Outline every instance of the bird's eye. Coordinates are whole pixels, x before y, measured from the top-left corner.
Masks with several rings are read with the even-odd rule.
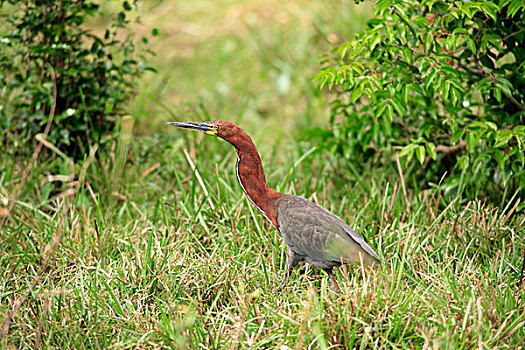
[[[214,124],[213,127],[216,131],[217,130],[221,127],[218,125]]]

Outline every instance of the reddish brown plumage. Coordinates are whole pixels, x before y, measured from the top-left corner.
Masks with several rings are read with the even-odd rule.
[[[242,186],[245,193],[258,209],[272,224],[275,228],[279,230],[279,226],[276,213],[275,202],[282,194],[270,188],[267,184],[261,160],[258,152],[250,136],[243,131],[240,127],[230,122],[217,120],[209,122],[220,126],[216,135],[233,145],[237,151],[238,156],[237,171],[238,179]]]

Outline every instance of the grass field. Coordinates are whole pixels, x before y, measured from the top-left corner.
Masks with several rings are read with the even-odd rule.
[[[151,40],[158,56],[152,61],[159,73],[145,77],[122,134],[111,150],[93,149],[83,162],[76,163],[60,153],[31,165],[28,159],[0,158],[0,219],[7,217],[0,236],[0,348],[142,348],[207,349],[224,348],[333,349],[400,348],[465,349],[507,348],[522,349],[525,336],[525,216],[514,211],[522,198],[510,197],[499,207],[483,201],[446,200],[438,183],[430,190],[403,194],[400,174],[388,169],[361,169],[347,181],[341,181],[337,160],[330,155],[316,152],[312,144],[297,139],[306,127],[327,124],[329,95],[316,91],[310,80],[317,70],[318,57],[363,26],[370,8],[354,7],[353,1],[329,1],[324,5],[294,1],[148,1],[141,10],[142,22],[134,29],[145,34],[158,27],[161,35]],[[235,152],[229,145],[218,139],[166,127],[164,121],[187,120],[200,121],[219,118],[240,124],[253,138],[260,151],[270,185],[279,191],[303,195],[345,219],[377,250],[384,263],[377,274],[366,274],[358,267],[347,266],[336,271],[342,294],[333,294],[324,272],[306,266],[293,272],[287,287],[279,293],[276,288],[284,269],[286,249],[283,239],[258,213],[243,194],[234,174]],[[11,213],[4,210],[12,199],[16,201]],[[45,146],[43,152],[53,154],[53,147]],[[48,169],[62,169],[57,173],[49,173]]]

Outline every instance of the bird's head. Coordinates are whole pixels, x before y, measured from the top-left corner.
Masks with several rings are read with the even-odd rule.
[[[168,122],[168,124],[187,129],[199,131],[204,133],[208,135],[217,136],[233,144],[235,144],[236,139],[245,135],[246,135],[242,129],[236,125],[227,121],[215,120],[216,121],[200,122]]]

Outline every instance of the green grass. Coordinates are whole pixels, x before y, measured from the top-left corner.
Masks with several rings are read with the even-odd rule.
[[[151,2],[143,12],[144,32],[157,25],[163,34],[157,43],[159,75],[146,77],[132,113],[136,120],[134,134],[129,140],[125,133],[112,149],[100,150],[76,165],[63,156],[50,157],[32,167],[14,208],[10,213],[0,235],[0,322],[10,328],[0,343],[2,348],[349,348],[523,348],[525,317],[523,257],[525,250],[525,217],[514,210],[518,198],[511,198],[499,208],[489,203],[446,200],[439,185],[430,191],[409,193],[407,208],[397,172],[386,169],[357,169],[348,175],[331,156],[312,150],[312,145],[296,141],[303,128],[326,123],[326,95],[317,93],[310,82],[318,56],[333,45],[323,39],[352,30],[348,16],[365,10],[333,11],[350,3],[335,1],[326,6],[300,6],[296,1],[266,7],[255,1],[179,2]],[[235,152],[226,142],[164,126],[164,120],[207,120],[206,113],[239,123],[253,138],[261,152],[270,185],[282,191],[304,195],[344,218],[375,248],[385,263],[377,274],[366,274],[358,268],[347,266],[336,271],[343,293],[334,295],[324,273],[307,266],[294,271],[286,289],[278,294],[277,286],[284,268],[286,248],[281,236],[259,215],[243,194],[234,174]],[[0,209],[17,195],[28,160],[3,157],[0,162]],[[279,93],[279,75],[289,68],[290,89]],[[214,33],[205,31],[224,22],[230,25]],[[194,171],[185,153],[193,160]]]
[[[59,347],[201,347],[274,347],[285,345],[291,348],[308,347],[323,348],[343,344],[347,347],[421,347],[458,348],[518,346],[524,337],[523,289],[520,272],[525,244],[523,233],[524,219],[512,214],[512,200],[507,208],[498,209],[478,202],[460,206],[439,200],[439,189],[412,199],[410,214],[406,215],[402,194],[387,182],[370,182],[370,196],[360,190],[344,196],[320,181],[310,194],[352,223],[379,252],[385,263],[377,275],[364,275],[359,268],[342,268],[337,275],[343,290],[341,295],[332,294],[323,273],[309,267],[295,271],[287,288],[281,294],[275,291],[284,266],[285,248],[283,240],[255,211],[243,195],[232,173],[233,149],[223,154],[203,153],[196,158],[196,168],[202,178],[203,188],[187,161],[179,155],[184,147],[196,145],[193,134],[162,139],[166,151],[153,144],[148,149],[155,160],[129,162],[124,179],[126,184],[108,198],[98,191],[98,205],[81,206],[90,196],[87,188],[104,180],[95,161],[89,166],[85,184],[71,197],[46,201],[21,201],[4,228],[3,243],[5,252],[0,259],[2,271],[2,314],[8,314],[16,299],[29,294],[11,323],[6,343],[16,347],[54,346]],[[301,168],[291,180],[300,188],[317,169]],[[17,180],[3,177],[1,187],[6,188]],[[212,146],[220,140],[209,137],[200,143]],[[50,254],[46,250],[57,236],[60,241]],[[156,160],[161,164],[155,171],[143,176]],[[133,154],[140,154],[138,143],[133,145]]]

